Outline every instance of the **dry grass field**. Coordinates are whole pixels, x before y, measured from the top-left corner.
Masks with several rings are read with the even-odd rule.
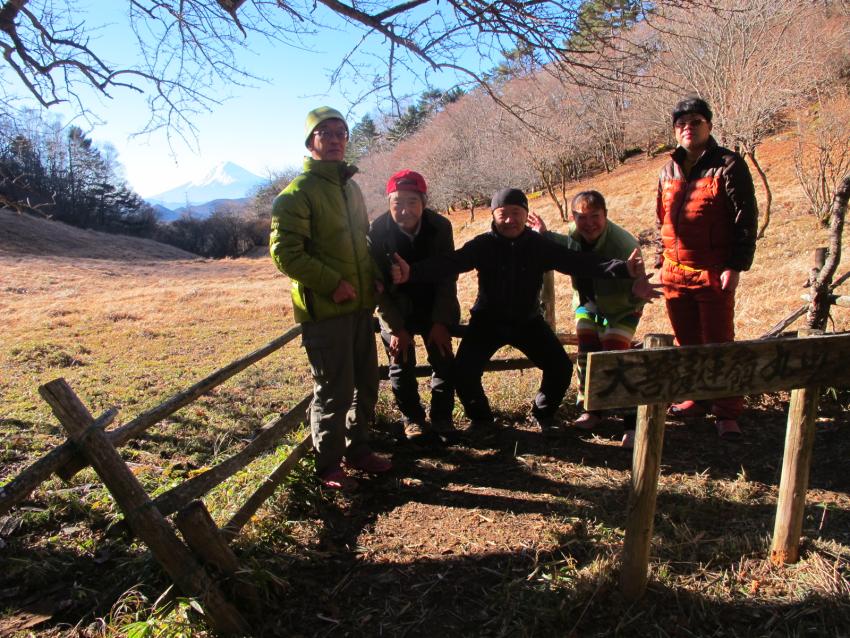
[[[544,441],[528,421],[529,401],[540,377],[534,370],[485,376],[502,428],[495,435],[440,449],[396,443],[392,435],[399,416],[384,386],[379,403],[376,448],[393,455],[396,468],[389,478],[365,479],[358,494],[344,496],[322,492],[311,479],[309,460],[258,514],[234,546],[260,599],[251,619],[259,636],[850,636],[850,481],[846,472],[850,440],[848,393],[842,389],[823,396],[804,530],[802,561],[797,565],[774,569],[767,560],[782,455],[787,396],[749,397],[742,442],[718,442],[710,423],[668,422],[653,544],[650,588],[644,600],[630,605],[617,592],[617,562],[622,540],[631,455],[618,446],[620,427],[613,422],[592,433],[567,432],[560,441]],[[63,376],[95,415],[116,405],[119,425],[232,360],[265,344],[293,325],[287,283],[264,252],[235,260],[202,260],[160,244],[94,233],[0,212],[0,486],[64,437],[60,427],[37,392],[38,385]],[[0,522],[0,636],[206,636],[188,601],[178,598],[160,614],[153,607],[169,582],[143,547],[113,532],[121,514],[91,469],[66,484],[53,477]],[[306,362],[297,340],[157,426],[121,452],[149,493],[157,494],[234,452],[272,417],[291,408],[310,388]],[[740,338],[755,338],[798,306],[815,247],[826,244],[826,234],[806,213],[789,164],[793,143],[779,136],[759,151],[774,189],[774,215],[751,272],[742,277],[737,326]],[[575,185],[600,189],[608,198],[611,218],[637,234],[652,228],[655,176],[664,158],[635,158],[616,171]],[[219,524],[292,448],[287,441],[212,492],[205,501]],[[479,211],[474,222],[464,213],[452,214],[457,244],[488,228],[488,211]],[[639,332],[671,332],[661,304],[648,307]],[[558,327],[570,331],[569,280],[558,276]],[[463,275],[459,288],[465,313],[474,297],[475,276]],[[558,231],[554,204],[538,197],[531,204]],[[850,328],[850,310],[835,309],[835,330]],[[560,410],[565,422],[576,416],[572,392]]]

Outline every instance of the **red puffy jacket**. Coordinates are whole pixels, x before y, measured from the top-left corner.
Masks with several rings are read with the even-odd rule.
[[[746,272],[750,267],[754,256],[758,214],[752,178],[746,163],[740,155],[718,145],[712,136],[705,151],[686,178],[682,167],[686,151],[679,146],[671,155],[671,160],[662,168],[659,179],[656,214],[660,239],[657,251],[659,267],[663,257],[693,269],[719,271],[727,269]]]

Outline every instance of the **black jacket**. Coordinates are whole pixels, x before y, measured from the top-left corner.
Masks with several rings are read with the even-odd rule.
[[[428,259],[411,265],[410,281],[433,281],[446,276],[476,269],[478,273],[478,295],[472,310],[474,316],[501,321],[520,321],[529,319],[541,314],[540,295],[544,272],[552,270],[582,278],[629,278],[626,263],[618,259],[606,259],[594,253],[583,253],[572,250],[528,229],[515,239],[508,239],[493,230],[477,236],[448,256]]]
[[[404,328],[415,331],[420,330],[433,323],[441,323],[452,327],[460,321],[460,311],[457,296],[457,274],[448,274],[432,282],[410,282],[396,286],[392,286],[389,270],[392,263],[392,255],[396,252],[410,264],[432,257],[447,256],[454,251],[453,229],[451,223],[441,215],[429,209],[425,209],[421,221],[420,231],[412,240],[400,230],[388,211],[372,221],[368,235],[370,250],[384,277],[386,291],[378,297],[378,315],[383,327],[391,332]]]

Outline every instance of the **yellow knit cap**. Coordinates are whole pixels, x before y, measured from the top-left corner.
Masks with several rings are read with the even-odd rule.
[[[346,130],[348,130],[347,122],[345,124],[345,117],[337,110],[327,106],[321,106],[309,112],[306,118],[305,125],[305,146],[309,147],[310,138],[315,128],[322,122],[331,119],[340,119],[346,126]]]

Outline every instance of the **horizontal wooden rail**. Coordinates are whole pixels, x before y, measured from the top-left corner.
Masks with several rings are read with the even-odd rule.
[[[154,425],[192,402],[253,364],[283,347],[302,333],[301,325],[296,325],[282,335],[255,351],[215,371],[184,390],[172,396],[156,406],[140,414],[122,426],[106,433],[112,445],[118,448],[140,435]],[[26,468],[16,477],[0,489],[0,515],[7,513],[12,507],[29,496],[36,487],[55,473],[67,481],[88,464],[72,443],[66,441]],[[534,364],[523,358],[490,361],[484,370],[493,371],[533,368]],[[577,335],[568,333],[558,333],[559,342],[566,345],[577,345]],[[427,376],[431,374],[430,366],[417,366],[416,371],[417,376]],[[113,411],[104,425],[111,423],[117,413]],[[381,366],[380,373],[384,378],[388,372],[386,366]],[[458,327],[458,334],[464,334],[466,325]],[[168,507],[168,512],[177,511]]]
[[[117,448],[138,436],[155,424],[203,395],[254,363],[278,350],[301,334],[301,326],[297,325],[259,349],[214,372],[185,390],[176,394],[157,406],[139,415],[124,425],[106,433],[113,446]],[[27,468],[0,490],[0,516],[6,513],[15,505],[27,497],[34,489],[54,472],[66,481],[88,464],[85,458],[78,453],[73,443],[66,441]]]
[[[312,399],[312,393],[304,398],[284,415],[278,417],[262,428],[259,434],[247,445],[235,454],[216,466],[183,482],[155,498],[152,503],[164,517],[185,508],[194,500],[200,497],[244,467],[261,453],[271,447],[283,436],[304,420],[307,408]],[[123,520],[115,525],[111,531],[116,534],[132,534],[129,528]]]
[[[72,442],[66,442],[39,459],[26,468],[7,484],[0,488],[0,516],[4,515],[16,504],[20,502],[30,495],[34,489],[48,478],[62,462],[62,458],[71,458],[74,448]],[[102,429],[108,426],[114,420],[118,413],[117,408],[111,408],[95,420],[95,426]]]
[[[238,535],[242,529],[266,500],[272,496],[277,488],[295,467],[300,460],[313,448],[312,437],[309,433],[291,452],[287,458],[269,475],[259,487],[246,501],[222,529],[222,533],[226,539],[230,540]]]

